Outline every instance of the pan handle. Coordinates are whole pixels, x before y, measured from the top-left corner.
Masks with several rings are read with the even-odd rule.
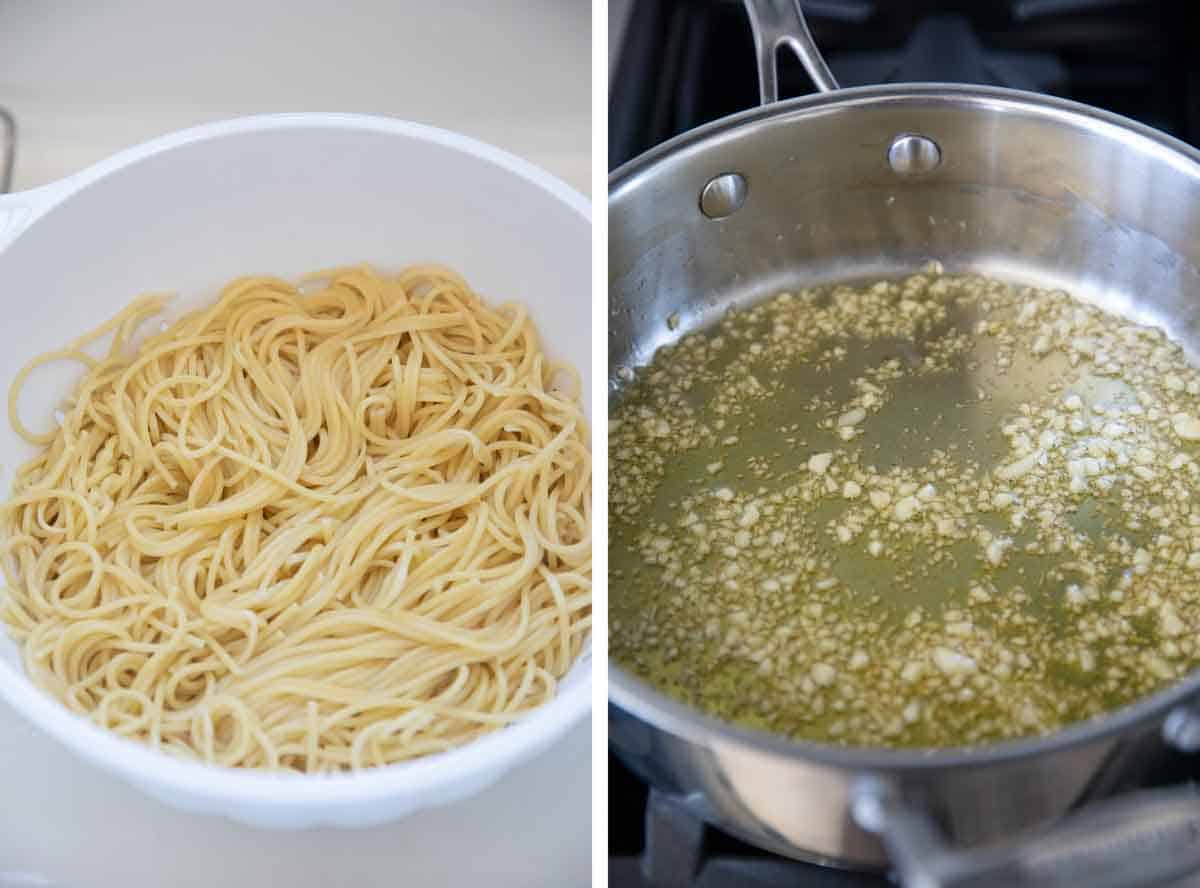
[[[777,56],[779,46],[787,46],[795,53],[810,76],[818,91],[826,92],[838,89],[837,82],[814,42],[801,9],[799,0],[743,0],[752,27],[758,64],[761,104],[766,105],[779,100]]]
[[[1200,789],[1191,784],[1128,793],[1086,807],[1030,837],[1004,846],[972,850],[953,849],[928,812],[904,800],[893,785],[876,778],[864,778],[857,783],[852,794],[852,816],[862,828],[880,836],[905,888],[1002,888],[1126,888],[1167,884],[1200,870]]]

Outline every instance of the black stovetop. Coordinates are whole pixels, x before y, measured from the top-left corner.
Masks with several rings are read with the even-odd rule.
[[[923,81],[984,83],[1045,92],[1097,106],[1137,119],[1200,147],[1200,5],[1192,0],[809,0],[803,3],[813,35],[842,86]],[[741,3],[736,0],[635,0],[612,74],[609,113],[609,169],[675,135],[758,103],[757,80],[751,34]],[[807,75],[791,54],[781,51],[780,94],[791,97],[813,91]]]
[[[984,83],[1045,92],[1101,107],[1147,123],[1200,147],[1200,0],[803,0],[811,31],[842,85],[922,81]],[[739,0],[635,0],[610,79],[609,169],[683,131],[758,104],[752,37]],[[609,809],[611,887],[640,888],[649,885],[764,888],[777,885],[862,888],[889,884],[884,876],[849,873],[779,858],[690,820],[610,757]],[[780,93],[791,97],[812,91],[811,83],[798,62],[781,52]],[[1161,775],[1161,782],[1196,778],[1200,765],[1181,760],[1175,773]]]

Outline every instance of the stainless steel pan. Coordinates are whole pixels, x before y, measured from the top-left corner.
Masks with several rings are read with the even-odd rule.
[[[732,304],[750,301],[789,286],[905,273],[936,257],[950,270],[975,270],[1065,289],[1133,317],[1159,325],[1200,354],[1200,153],[1152,129],[1079,104],[1008,90],[935,84],[833,90],[834,80],[813,46],[795,0],[746,0],[755,28],[764,106],[686,134],[623,166],[611,178],[609,359],[612,397],[620,397],[619,366],[644,364],[658,346],[710,321]],[[1045,737],[957,752],[845,749],[788,740],[727,725],[674,702],[616,666],[610,667],[610,735],[615,749],[635,770],[696,814],[758,845],[792,856],[859,866],[894,866],[911,885],[1147,885],[1200,867],[1200,797],[1187,786],[1099,800],[1171,744],[1190,751],[1200,748],[1200,676],[1193,676],[1125,710]],[[824,94],[776,104],[775,55],[782,45],[796,50]]]

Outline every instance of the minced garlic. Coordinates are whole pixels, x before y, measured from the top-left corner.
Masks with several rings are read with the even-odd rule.
[[[1046,732],[1136,699],[1200,665],[1200,406],[1200,374],[1162,333],[1104,313],[1063,293],[928,270],[906,279],[783,293],[660,350],[647,368],[616,370],[624,390],[609,422],[611,656],[685,701],[731,720],[794,736],[845,744],[931,746],[962,745]],[[1037,371],[1039,383],[1020,387],[1003,383]]]

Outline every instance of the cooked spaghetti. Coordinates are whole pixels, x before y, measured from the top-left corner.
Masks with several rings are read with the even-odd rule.
[[[25,366],[10,390],[9,415],[15,430],[42,450],[18,471],[10,501],[1,509],[7,584],[3,615],[20,644],[29,676],[72,709],[113,731],[176,754],[223,765],[322,772],[382,765],[451,748],[506,724],[549,699],[583,647],[590,625],[590,453],[575,371],[546,358],[523,306],[488,307],[457,274],[425,265],[388,278],[361,266],[312,275],[301,287],[260,276],[233,281],[213,305],[187,315],[134,347],[138,326],[164,306],[164,297],[142,297],[97,330]],[[87,369],[53,432],[30,432],[16,415],[19,390],[33,368],[56,358],[81,361]],[[86,349],[109,333],[113,341],[102,358]]]

